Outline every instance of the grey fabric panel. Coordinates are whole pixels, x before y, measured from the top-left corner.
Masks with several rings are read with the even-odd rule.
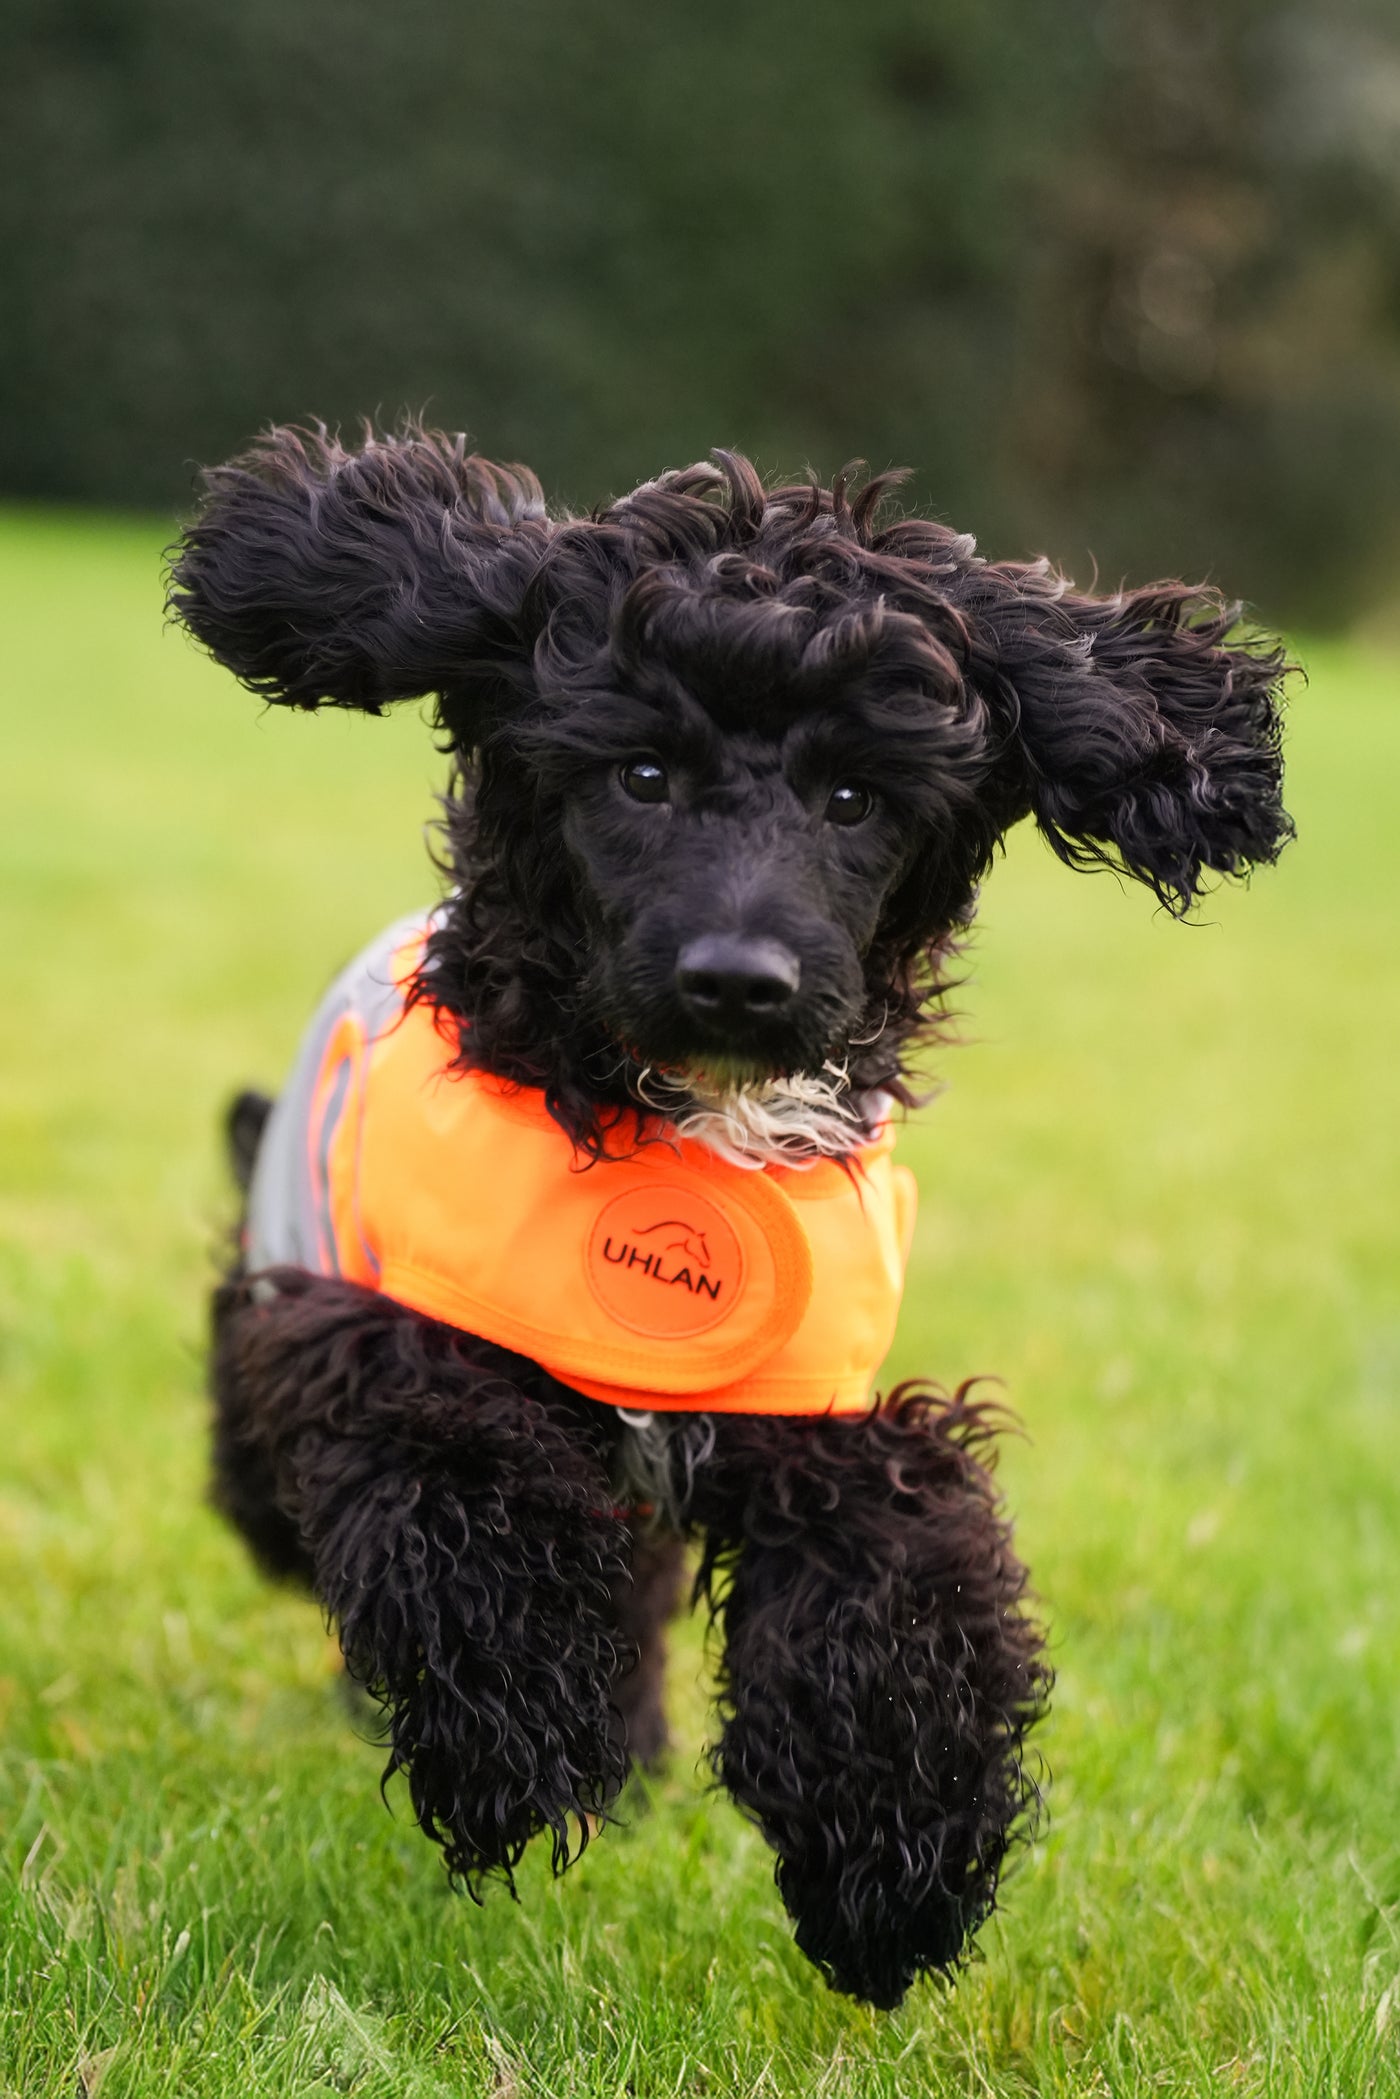
[[[390,1026],[400,1010],[401,996],[391,980],[390,963],[398,947],[425,923],[425,914],[417,913],[390,926],[338,975],[318,1007],[300,1045],[292,1071],[271,1112],[258,1151],[250,1186],[247,1219],[247,1263],[251,1270],[284,1263],[326,1273],[320,1252],[319,1207],[323,1192],[316,1184],[308,1159],[307,1136],[315,1083],[331,1034],[344,1013],[357,1013],[370,1040]]]

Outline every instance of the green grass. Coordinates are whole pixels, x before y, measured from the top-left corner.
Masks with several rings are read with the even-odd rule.
[[[1314,650],[1289,749],[1300,840],[1281,866],[1181,930],[1108,878],[1071,878],[1027,835],[990,882],[968,1004],[970,1045],[942,1059],[952,1086],[906,1141],[924,1187],[916,1260],[894,1369],[943,1377],[996,1370],[1029,1431],[1003,1468],[1052,1631],[1059,1690],[1044,1736],[1052,1819],[955,1992],[924,1988],[888,2020],[831,1996],[792,1949],[762,1844],[696,1775],[706,1716],[699,1631],[679,1639],[674,1674],[682,1749],[649,1806],[555,1886],[532,1860],[519,1905],[457,1901],[343,1711],[332,1649],[311,1606],[265,1588],[202,1502],[201,1298],[227,1211],[214,1116],[236,1082],[276,1077],[333,962],[428,890],[419,834],[439,767],[421,722],[265,717],[158,620],[157,535],[135,526],[14,515],[0,527],[6,668],[0,795],[0,1375],[0,1792],[5,1918],[0,2090],[29,2095],[463,2094],[1400,2093],[1400,1299],[1397,1295],[1396,936],[1400,722],[1393,663],[1340,648]]]

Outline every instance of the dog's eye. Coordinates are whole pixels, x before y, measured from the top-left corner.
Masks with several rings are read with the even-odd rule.
[[[874,809],[874,796],[867,788],[849,783],[840,783],[832,790],[825,811],[826,821],[840,826],[849,827],[863,823]]]
[[[645,803],[663,803],[669,799],[669,783],[665,769],[653,759],[643,758],[629,761],[620,767],[619,778],[624,791],[634,800]]]

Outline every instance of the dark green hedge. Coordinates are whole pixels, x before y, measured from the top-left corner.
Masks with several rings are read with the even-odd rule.
[[[1376,68],[1400,74],[1388,20],[1256,0],[1001,0],[497,0],[10,0],[0,26],[0,488],[17,495],[178,507],[195,460],[225,455],[265,420],[425,408],[497,454],[527,458],[559,494],[582,503],[722,442],[749,448],[766,468],[834,467],[853,454],[918,468],[917,496],[1008,552],[1046,545],[1078,567],[1212,570],[1280,615],[1335,621],[1384,584],[1400,511],[1400,131],[1388,132]]]

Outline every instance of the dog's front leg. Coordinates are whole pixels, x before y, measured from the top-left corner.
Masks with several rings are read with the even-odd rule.
[[[1037,1629],[1023,1611],[1025,1578],[978,1450],[992,1433],[987,1412],[964,1397],[949,1402],[903,1388],[874,1416],[816,1421],[720,1416],[714,1454],[696,1483],[690,1514],[708,1532],[701,1577],[723,1633],[722,1732],[712,1757],[720,1779],[777,1850],[776,1878],[802,1948],[835,1987],[882,2007],[895,2007],[920,1971],[949,1968],[991,1908],[1006,1847],[1036,1798],[1022,1765],[1022,1738],[1042,1707],[1048,1684]]]
[[[419,1825],[443,1848],[450,1870],[474,1892],[493,1871],[509,1878],[531,1836],[548,1828],[558,1871],[624,1780],[626,1764],[611,1703],[614,1680],[631,1655],[616,1629],[614,1595],[625,1586],[628,1543],[586,1407],[529,1366],[356,1286],[281,1271],[272,1297],[235,1283],[224,1294],[217,1362],[223,1414],[266,1453],[280,1505],[297,1529],[317,1596],[338,1627],[348,1668],[386,1707],[391,1771],[404,1770]]]

